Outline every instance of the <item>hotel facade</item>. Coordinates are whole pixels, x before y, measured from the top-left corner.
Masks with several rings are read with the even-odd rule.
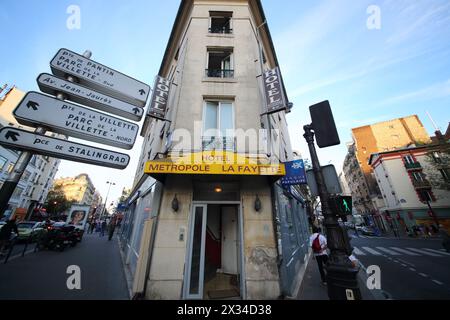
[[[309,228],[304,199],[299,188],[281,186],[280,179],[285,173],[285,163],[294,160],[286,119],[291,107],[277,68],[278,61],[260,0],[237,1],[182,0],[155,83],[153,97],[141,132],[144,142],[131,194],[127,201],[120,236],[126,267],[133,277],[132,293],[147,299],[272,299],[297,295],[310,253],[308,248]],[[285,103],[285,109],[269,109],[278,102]]]

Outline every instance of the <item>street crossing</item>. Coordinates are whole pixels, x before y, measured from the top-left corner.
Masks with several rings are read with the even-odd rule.
[[[354,246],[353,249],[354,249],[353,253],[357,256],[373,255],[378,256],[386,255],[393,256],[400,256],[402,255],[415,256],[443,257],[450,256],[450,253],[448,253],[444,250],[438,250],[427,248],[413,248],[409,247],[405,248],[393,247],[383,247],[379,246],[375,247],[370,247],[364,246],[359,248]]]

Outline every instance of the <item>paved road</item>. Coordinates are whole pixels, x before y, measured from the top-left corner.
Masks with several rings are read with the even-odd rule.
[[[434,239],[401,239],[391,238],[361,237],[352,239],[351,243],[354,248],[354,253],[366,268],[370,265],[378,265],[381,270],[381,280],[382,290],[387,291],[391,295],[393,299],[450,299],[450,254],[443,250],[440,240]]]
[[[73,248],[69,247],[64,252],[48,251],[27,254],[25,257],[13,259],[6,264],[0,264],[0,299],[129,299],[125,277],[122,267],[118,245],[116,239],[108,241],[106,236],[101,238],[97,235],[89,235],[85,234],[82,242]],[[66,273],[67,267],[71,265],[78,265],[81,270],[81,290],[69,290],[66,285],[67,278],[71,275]],[[34,245],[29,248],[34,250]],[[20,246],[14,250],[20,250]]]

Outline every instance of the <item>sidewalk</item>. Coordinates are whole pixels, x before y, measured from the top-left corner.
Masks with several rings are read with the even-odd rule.
[[[317,263],[311,254],[311,259],[308,264],[301,287],[297,296],[297,300],[329,300],[327,289],[327,285],[322,284],[317,264]],[[387,298],[380,292],[376,292],[379,290],[369,290],[366,285],[367,276],[366,276],[365,272],[362,267],[358,274],[359,287],[361,291],[361,295],[363,300],[384,300]]]

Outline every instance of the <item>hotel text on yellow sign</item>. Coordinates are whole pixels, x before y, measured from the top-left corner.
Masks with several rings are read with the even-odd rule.
[[[247,164],[179,164],[167,162],[149,161],[146,164],[144,173],[156,173],[183,174],[214,174],[249,175],[285,175],[285,169],[283,165],[269,165]]]
[[[148,174],[201,174],[205,175],[210,174],[223,175],[262,175],[281,176],[285,175],[285,168],[283,164],[263,164],[254,159],[251,159],[244,156],[228,152],[216,152],[202,152],[189,154],[179,157],[170,157],[161,161],[148,161],[145,166],[144,172]]]

